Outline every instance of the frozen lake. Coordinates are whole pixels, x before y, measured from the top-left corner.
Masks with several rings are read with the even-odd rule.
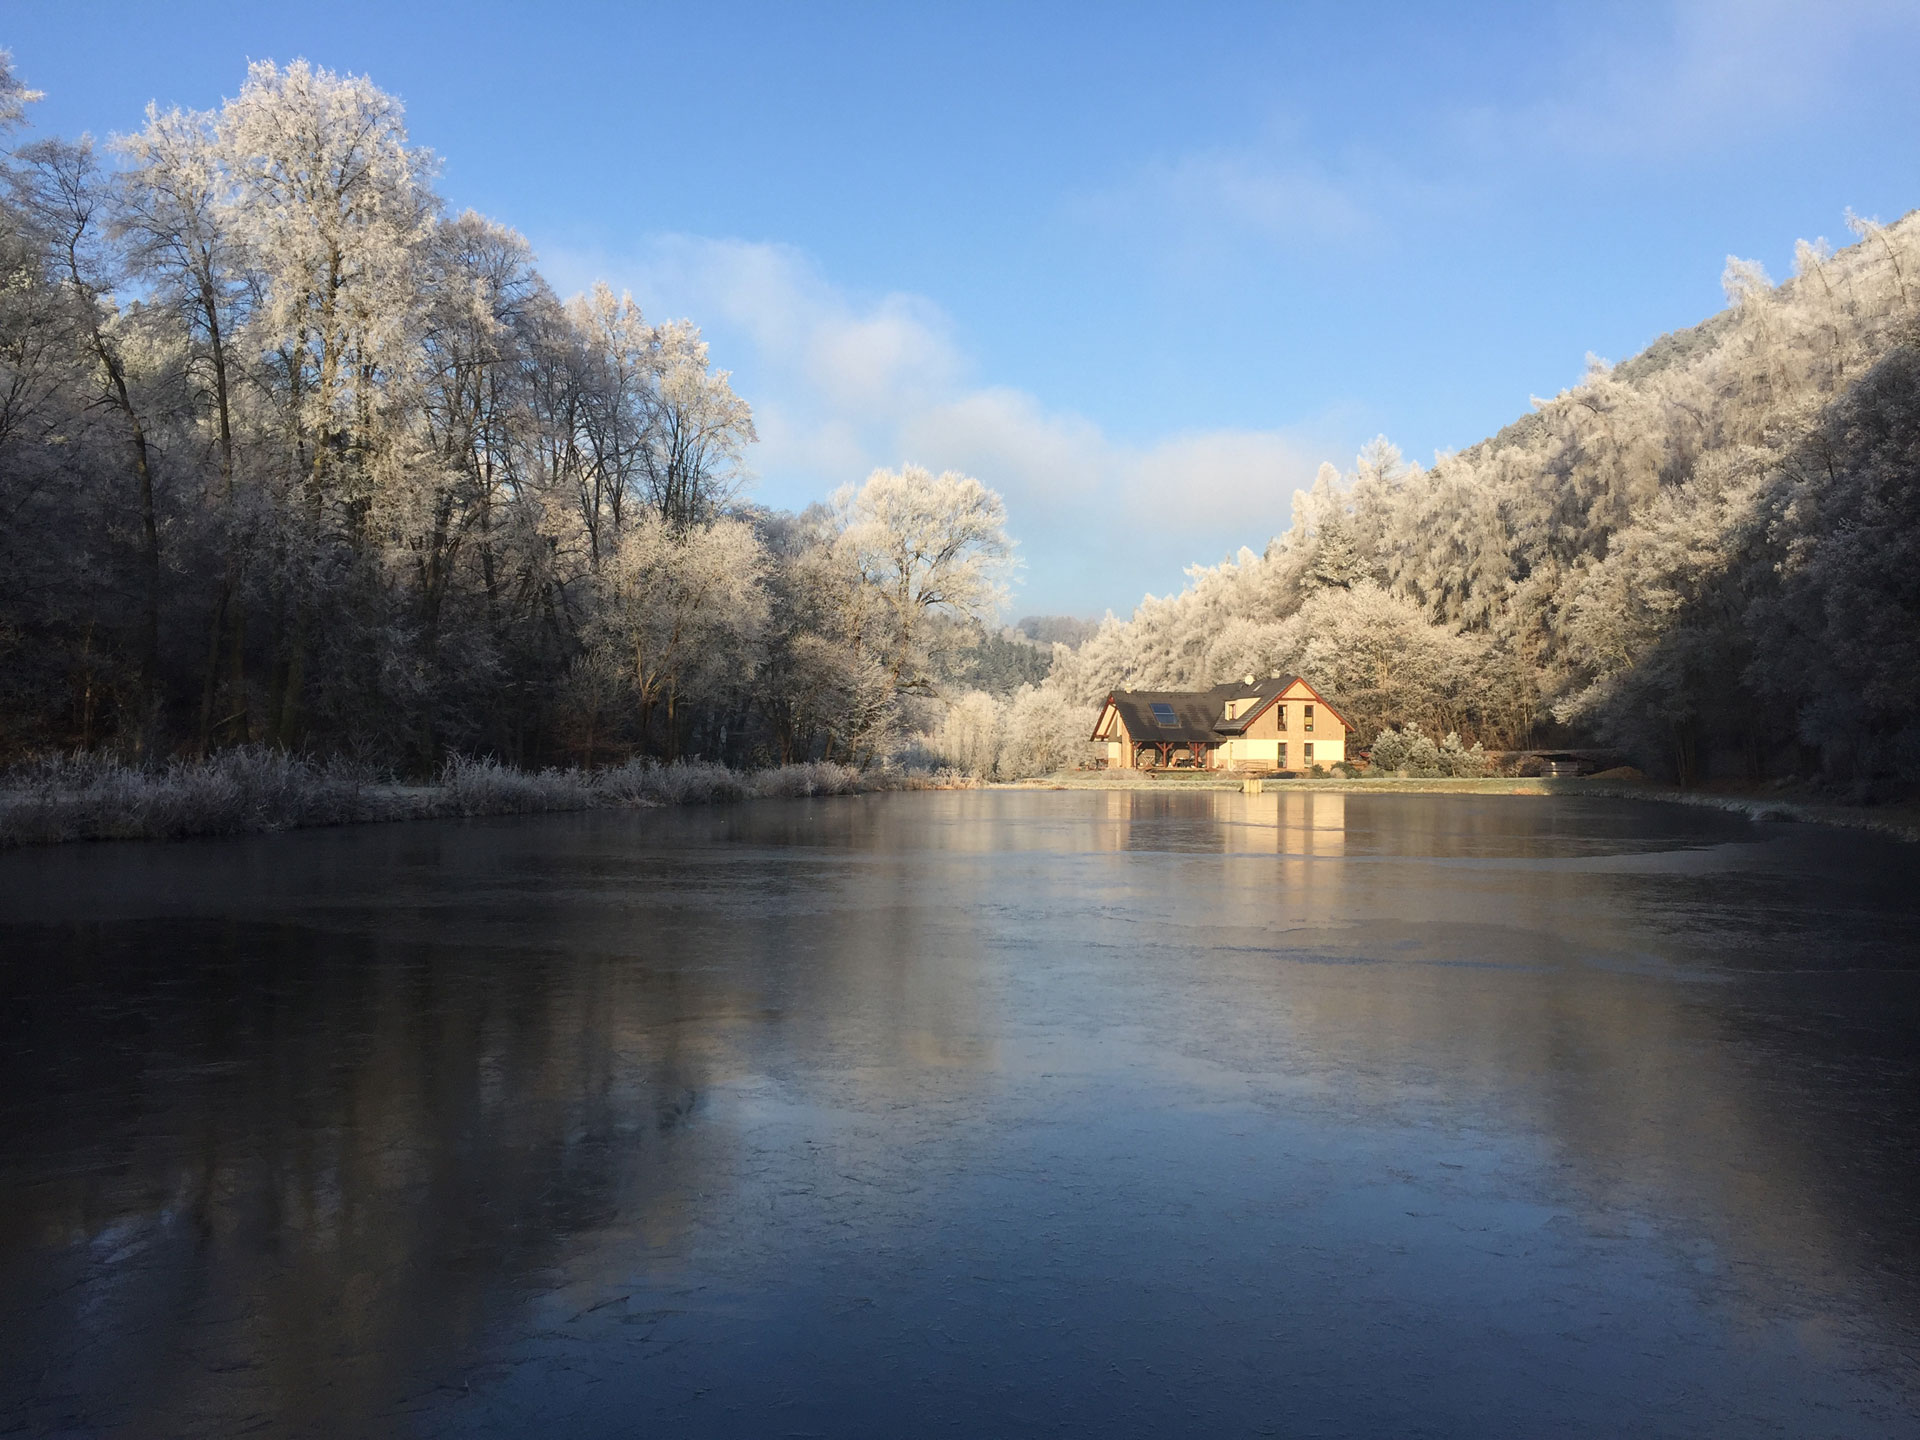
[[[957,792],[312,832],[231,841],[88,846],[0,855],[0,1432],[42,1435],[1318,1436],[1920,1435],[1920,846],[1676,807],[1568,798]]]

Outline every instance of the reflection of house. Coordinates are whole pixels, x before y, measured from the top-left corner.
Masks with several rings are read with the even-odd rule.
[[[1107,697],[1091,739],[1106,742],[1109,768],[1160,768],[1172,766],[1269,772],[1329,767],[1344,760],[1348,724],[1306,680],[1290,675],[1257,682],[1250,677],[1199,692],[1115,691]]]

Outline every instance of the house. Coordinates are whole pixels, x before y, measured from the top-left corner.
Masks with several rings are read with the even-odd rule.
[[[1106,744],[1108,768],[1160,769],[1176,766],[1220,770],[1268,772],[1330,767],[1344,760],[1350,725],[1304,678],[1280,675],[1261,682],[1251,677],[1201,691],[1113,691],[1106,699],[1091,739]]]

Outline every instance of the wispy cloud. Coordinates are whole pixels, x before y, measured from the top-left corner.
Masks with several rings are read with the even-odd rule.
[[[1005,495],[1026,563],[1023,607],[1084,612],[1130,607],[1144,591],[1175,586],[1187,563],[1263,542],[1285,526],[1292,489],[1306,482],[1321,457],[1314,437],[1299,432],[1248,430],[1180,432],[1135,445],[1114,439],[1087,417],[1051,407],[1029,392],[980,382],[944,311],[924,297],[895,293],[864,297],[832,283],[799,251],[781,245],[676,235],[655,238],[624,255],[546,248],[545,269],[562,289],[579,289],[599,278],[631,290],[650,313],[693,316],[709,334],[718,364],[737,366],[737,384],[754,406],[761,441],[751,458],[769,503],[799,505],[880,467],[910,462],[974,474]]]
[[[1580,9],[1557,56],[1535,93],[1504,105],[1462,111],[1454,120],[1462,133],[1477,131],[1504,149],[1556,153],[1576,160],[1697,161],[1773,135],[1847,100],[1848,74],[1885,53],[1908,54],[1920,31],[1920,10],[1905,0],[1690,0],[1667,0],[1611,12]]]
[[[1733,148],[1771,141],[1809,118],[1850,102],[1850,79],[1884,55],[1910,55],[1920,32],[1920,6],[1904,0],[1648,0],[1615,8],[1569,7],[1537,21],[1537,63],[1488,84],[1456,85],[1437,68],[1426,84],[1396,96],[1392,130],[1356,130],[1341,116],[1310,116],[1281,103],[1242,138],[1144,158],[1124,173],[1063,196],[1064,215],[1107,242],[1139,247],[1174,274],[1209,284],[1239,265],[1272,266],[1328,254],[1369,257],[1465,216],[1482,223],[1544,177],[1571,187],[1584,167],[1710,163]],[[1341,134],[1337,148],[1322,137]]]
[[[1328,244],[1361,241],[1377,236],[1384,220],[1383,191],[1401,188],[1399,178],[1351,172],[1338,175],[1282,146],[1257,145],[1241,149],[1216,149],[1150,159],[1116,183],[1075,193],[1064,202],[1069,215],[1099,227],[1147,234],[1172,242],[1186,257],[1200,261],[1246,238],[1301,252]]]

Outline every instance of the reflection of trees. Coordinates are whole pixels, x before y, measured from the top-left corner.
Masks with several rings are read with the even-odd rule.
[[[317,833],[222,847],[96,851],[32,873],[86,879],[101,901],[8,906],[54,924],[6,923],[5,1009],[24,1018],[1,1060],[1,1344],[11,1361],[0,1410],[32,1428],[238,1429],[255,1416],[322,1430],[390,1411],[553,1312],[725,1272],[744,1285],[789,1256],[795,1229],[857,1222],[864,1236],[936,1221],[942,1180],[1000,1149],[985,1091],[1023,1086],[1022,1063],[1167,1065],[1170,1088],[1204,1073],[1276,1107],[1317,1106],[1327,1126],[1443,1125],[1508,1157],[1538,1140],[1541,1182],[1582,1221],[1651,1215],[1812,1296],[1856,1294],[1879,1246],[1912,1242],[1899,1067],[1842,1050],[1831,1026],[1783,1023],[1779,995],[1746,972],[1848,950],[1875,965],[1898,909],[1810,904],[1815,878],[1738,877],[1752,858],[1648,845],[1643,812],[1527,801],[1304,795],[959,792],[486,825]],[[1851,1004],[1856,1034],[1884,1037],[1886,1021],[1827,987],[1807,1009]],[[203,918],[142,919],[188,893]],[[1861,1098],[1877,1063],[1883,1112],[1863,1118]],[[1687,818],[1682,835],[1721,839],[1719,819]]]
[[[285,837],[281,866],[263,865],[259,846],[116,856],[87,883],[116,896],[97,925],[36,930],[45,976],[90,974],[83,1004],[50,977],[33,1044],[21,1048],[13,1174],[61,1176],[0,1211],[0,1251],[11,1294],[37,1294],[30,1327],[7,1338],[41,1417],[59,1412],[168,1428],[223,1428],[260,1416],[325,1428],[381,1412],[468,1360],[555,1286],[587,1294],[649,1265],[680,1265],[715,1212],[749,1210],[755,1106],[771,1094],[795,1105],[897,1108],[973,1086],[992,1058],[976,994],[981,925],[963,874],[946,904],[889,857],[912,828],[884,809],[847,802],[553,822],[542,827],[426,827]],[[229,920],[142,918],[183,892]],[[62,1070],[35,1061],[52,1050],[83,1058]]]
[[[171,926],[164,947],[171,965],[215,956],[209,983],[182,991],[136,964],[103,988],[102,1009],[140,1015],[148,1044],[118,1046],[59,1123],[101,1133],[61,1185],[12,1210],[14,1255],[51,1233],[95,1240],[58,1253],[57,1275],[24,1277],[57,1292],[15,1353],[59,1373],[96,1422],[137,1403],[143,1425],[197,1429],[259,1416],[324,1418],[374,1414],[400,1398],[395,1389],[469,1346],[555,1248],[619,1215],[651,1244],[667,1245],[686,1227],[688,1196],[727,1183],[724,1149],[674,1143],[707,1086],[712,1057],[685,1043],[684,1013],[726,1010],[733,1000],[720,978],[568,964],[564,957],[513,948],[487,951],[275,926]],[[151,946],[149,926],[101,935],[108,951]],[[69,1044],[99,1046],[84,1017],[61,1021]],[[29,1136],[28,1149],[50,1158],[65,1141],[51,1129]],[[102,1096],[138,1096],[132,1111],[101,1115]]]
[[[1908,1163],[1914,1066],[1876,999],[1878,967],[1909,967],[1891,910],[1833,904],[1813,834],[1770,864],[1744,845],[1731,853],[1662,847],[1654,820],[1619,807],[1352,796],[1342,815],[1345,864],[1303,860],[1311,830],[1276,847],[1276,863],[1256,870],[1163,854],[1192,822],[1152,812],[1136,822],[1126,846],[1155,867],[1157,926],[1118,931],[1147,965],[1181,968],[1184,1004],[1160,1018],[1174,1047],[1200,1048],[1211,1062],[1273,1079],[1274,1105],[1298,1106],[1302,1076],[1333,1084],[1325,1102],[1362,1123],[1384,1112],[1479,1134],[1536,1136],[1590,1225],[1610,1216],[1663,1217],[1725,1252],[1734,1273],[1755,1266],[1813,1297],[1857,1298],[1863,1276],[1912,1275],[1914,1181]],[[1752,840],[1751,829],[1692,820],[1675,837]],[[1908,1314],[1920,1299],[1909,1281],[1896,1299]]]

